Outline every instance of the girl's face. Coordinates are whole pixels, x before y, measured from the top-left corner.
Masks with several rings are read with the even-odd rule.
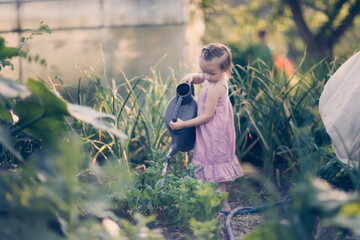
[[[226,73],[222,70],[220,68],[220,63],[222,59],[218,58],[215,58],[210,61],[208,61],[201,59],[200,60],[199,64],[202,71],[203,76],[208,82],[215,83],[224,79]]]

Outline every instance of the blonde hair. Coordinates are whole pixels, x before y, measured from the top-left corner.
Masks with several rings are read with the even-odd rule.
[[[232,65],[232,56],[230,48],[223,44],[219,43],[209,43],[203,48],[201,52],[200,59],[207,61],[211,61],[215,58],[222,58],[222,60],[219,67],[222,71],[226,72],[229,76],[231,75]]]

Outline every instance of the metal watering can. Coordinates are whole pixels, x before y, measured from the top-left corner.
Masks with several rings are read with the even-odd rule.
[[[176,122],[178,117],[184,121],[186,121],[196,117],[197,115],[197,104],[194,98],[193,99],[194,89],[193,84],[185,82],[178,85],[176,89],[176,96],[171,99],[167,106],[165,117],[165,122],[168,129],[172,138],[171,146],[169,151],[167,155],[168,161],[164,164],[164,168],[162,173],[165,175],[169,159],[173,158],[178,151],[184,152],[189,151],[194,148],[195,140],[196,136],[195,131],[195,127],[191,127],[178,130],[172,130],[170,127],[170,121]]]

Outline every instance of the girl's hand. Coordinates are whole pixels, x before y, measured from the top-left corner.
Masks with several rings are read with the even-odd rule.
[[[179,118],[178,117],[176,122],[171,121],[170,124],[170,128],[173,130],[179,130],[183,128],[185,128],[184,123],[184,121],[183,121]]]
[[[202,83],[204,80],[202,76],[202,74],[198,73],[190,73],[186,75],[181,81],[181,83],[186,82],[190,84],[193,83],[195,84]]]

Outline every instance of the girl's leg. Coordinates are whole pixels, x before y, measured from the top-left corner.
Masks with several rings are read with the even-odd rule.
[[[231,209],[229,205],[228,200],[226,197],[224,200],[223,198],[223,206],[222,211],[230,211]],[[218,188],[221,192],[226,193],[226,184],[225,182],[221,182],[218,184]]]

